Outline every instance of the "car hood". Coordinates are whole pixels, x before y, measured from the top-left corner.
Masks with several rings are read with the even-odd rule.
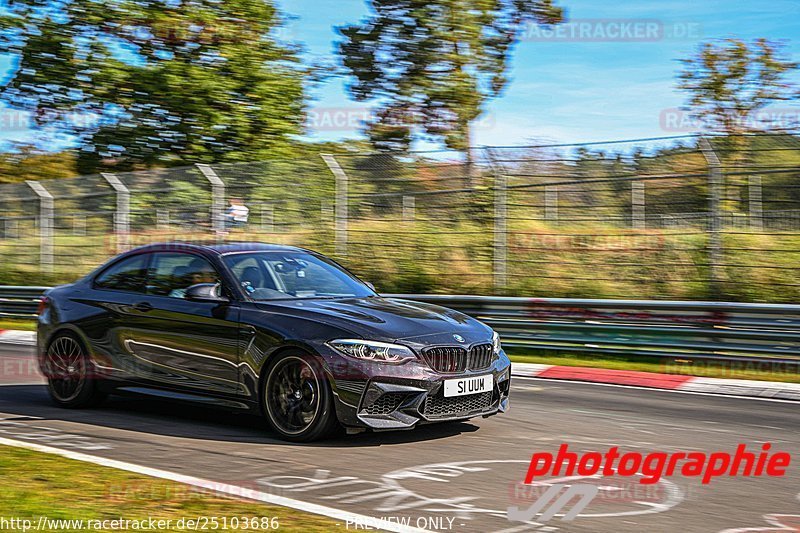
[[[457,311],[427,303],[398,299],[371,297],[369,298],[284,300],[258,303],[259,307],[268,311],[326,323],[350,331],[359,337],[387,341],[409,341],[415,344],[460,344],[452,335],[458,335],[464,338],[464,343],[486,342],[491,339],[491,329],[477,320]]]

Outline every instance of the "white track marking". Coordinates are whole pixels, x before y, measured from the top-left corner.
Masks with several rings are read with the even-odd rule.
[[[551,379],[561,381],[598,384],[681,392],[703,393],[720,396],[728,396],[738,398],[756,398],[793,401],[800,400],[800,384],[794,383],[718,378],[709,378],[694,376],[685,376],[689,379],[672,389],[657,387],[650,387],[645,383],[640,385],[632,384],[605,383],[572,379],[550,378],[540,375],[553,366],[551,365],[516,363],[512,363],[512,376],[524,378]],[[584,369],[576,367],[579,371]]]
[[[428,533],[427,530],[412,527],[386,520],[285,497],[230,484],[222,483],[168,471],[58,448],[49,446],[0,437],[0,445],[16,447],[61,456],[66,458],[85,462],[185,484],[216,493],[291,508],[356,524],[365,524],[381,530],[403,533],[410,532]]]

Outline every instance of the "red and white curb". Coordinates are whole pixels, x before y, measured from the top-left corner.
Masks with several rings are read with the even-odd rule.
[[[800,401],[800,384],[762,381],[696,377],[676,374],[664,374],[645,372],[548,365],[540,364],[512,363],[512,376],[575,381],[652,388],[657,389],[747,397],[753,397]]]
[[[26,345],[33,346],[36,342],[36,333],[32,331],[6,330],[0,330],[0,344],[5,344]]]

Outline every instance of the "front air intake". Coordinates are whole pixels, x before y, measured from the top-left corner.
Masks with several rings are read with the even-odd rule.
[[[456,346],[434,347],[423,350],[423,355],[431,368],[437,372],[446,373],[458,373],[467,370],[480,370],[490,366],[494,357],[494,351],[491,343],[472,346],[469,350]]]
[[[448,373],[454,373],[463,372],[467,367],[467,350],[461,347],[434,347],[423,350],[423,354],[430,367],[437,372]]]

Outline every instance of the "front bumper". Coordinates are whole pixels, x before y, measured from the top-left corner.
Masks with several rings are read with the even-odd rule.
[[[489,367],[479,370],[450,374],[434,372],[422,359],[399,365],[380,364],[351,360],[334,353],[326,354],[333,390],[336,397],[336,409],[339,420],[345,427],[359,427],[377,430],[410,429],[420,424],[462,420],[480,416],[487,417],[509,409],[510,371],[510,361],[502,351]],[[493,390],[462,396],[444,397],[444,384],[445,380],[483,375],[493,374]]]

